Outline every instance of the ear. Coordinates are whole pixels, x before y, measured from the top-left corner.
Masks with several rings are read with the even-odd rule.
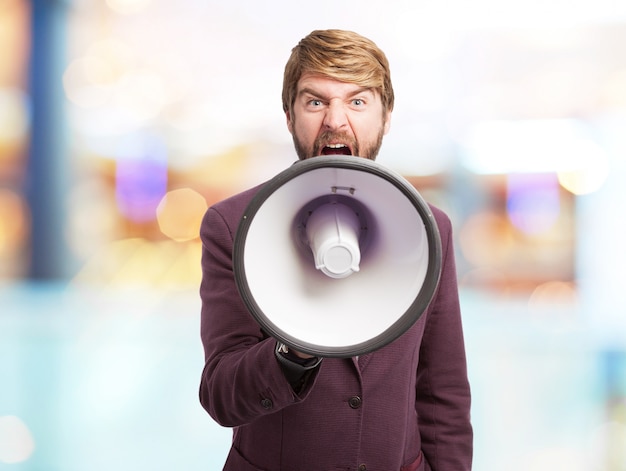
[[[391,117],[392,113],[391,111],[387,111],[386,113],[385,111],[385,117],[384,121],[383,134],[385,135],[389,132],[391,123]]]
[[[293,122],[290,109],[289,111],[288,109],[287,111],[285,111],[287,126],[288,129],[291,134],[293,135]]]

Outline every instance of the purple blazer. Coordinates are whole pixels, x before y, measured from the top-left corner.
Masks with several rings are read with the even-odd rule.
[[[243,212],[259,186],[218,203],[208,209],[202,223],[201,335],[206,360],[200,384],[200,402],[213,419],[223,426],[233,427],[233,441],[224,469],[228,471],[395,471],[463,471],[472,469],[473,433],[470,421],[470,396],[450,222],[443,212],[431,206],[442,240],[443,266],[441,280],[434,298],[426,311],[413,326],[396,340],[381,349],[354,359],[325,358],[297,395],[287,380],[275,355],[276,341],[264,334],[241,300],[235,284],[232,265],[233,239]]]

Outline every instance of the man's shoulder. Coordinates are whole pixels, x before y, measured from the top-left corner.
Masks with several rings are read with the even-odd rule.
[[[439,226],[448,226],[451,224],[450,219],[448,215],[445,211],[438,207],[430,203],[427,203],[433,215]]]
[[[223,214],[238,213],[242,213],[264,184],[261,184],[235,194],[220,201],[213,204],[211,207]]]

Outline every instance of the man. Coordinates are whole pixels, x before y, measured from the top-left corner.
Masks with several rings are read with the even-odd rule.
[[[234,235],[245,208],[260,187],[254,188],[214,205],[207,211],[201,227],[203,276],[200,291],[202,302],[201,332],[206,361],[200,387],[200,401],[209,414],[221,425],[234,428],[232,447],[223,470],[250,471],[357,471],[460,471],[472,469],[472,428],[470,422],[470,397],[455,268],[450,221],[440,210],[431,207],[440,231],[443,255],[441,280],[431,304],[415,324],[400,337],[383,348],[357,358],[316,358],[287,348],[265,334],[246,309],[235,284],[231,259]],[[283,105],[287,122],[299,159],[341,153],[375,160],[390,123],[394,100],[387,58],[373,42],[359,35],[344,30],[313,31],[294,48],[284,72]]]

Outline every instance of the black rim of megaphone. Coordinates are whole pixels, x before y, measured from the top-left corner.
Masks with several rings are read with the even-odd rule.
[[[235,236],[233,250],[233,266],[236,285],[244,303],[261,328],[270,336],[296,350],[320,357],[348,358],[375,351],[394,341],[410,328],[423,314],[432,300],[440,279],[442,263],[442,253],[440,236],[436,222],[428,205],[414,187],[402,177],[378,163],[364,158],[349,156],[332,155],[316,157],[296,162],[263,185],[248,205],[241,220]],[[334,347],[317,345],[297,339],[282,330],[268,318],[256,302],[248,284],[245,271],[245,243],[248,231],[258,210],[270,196],[287,182],[307,172],[328,167],[348,169],[368,172],[386,180],[392,184],[407,197],[417,210],[423,221],[431,221],[424,225],[428,241],[429,261],[424,281],[418,294],[405,313],[387,329],[373,338],[358,344]]]

